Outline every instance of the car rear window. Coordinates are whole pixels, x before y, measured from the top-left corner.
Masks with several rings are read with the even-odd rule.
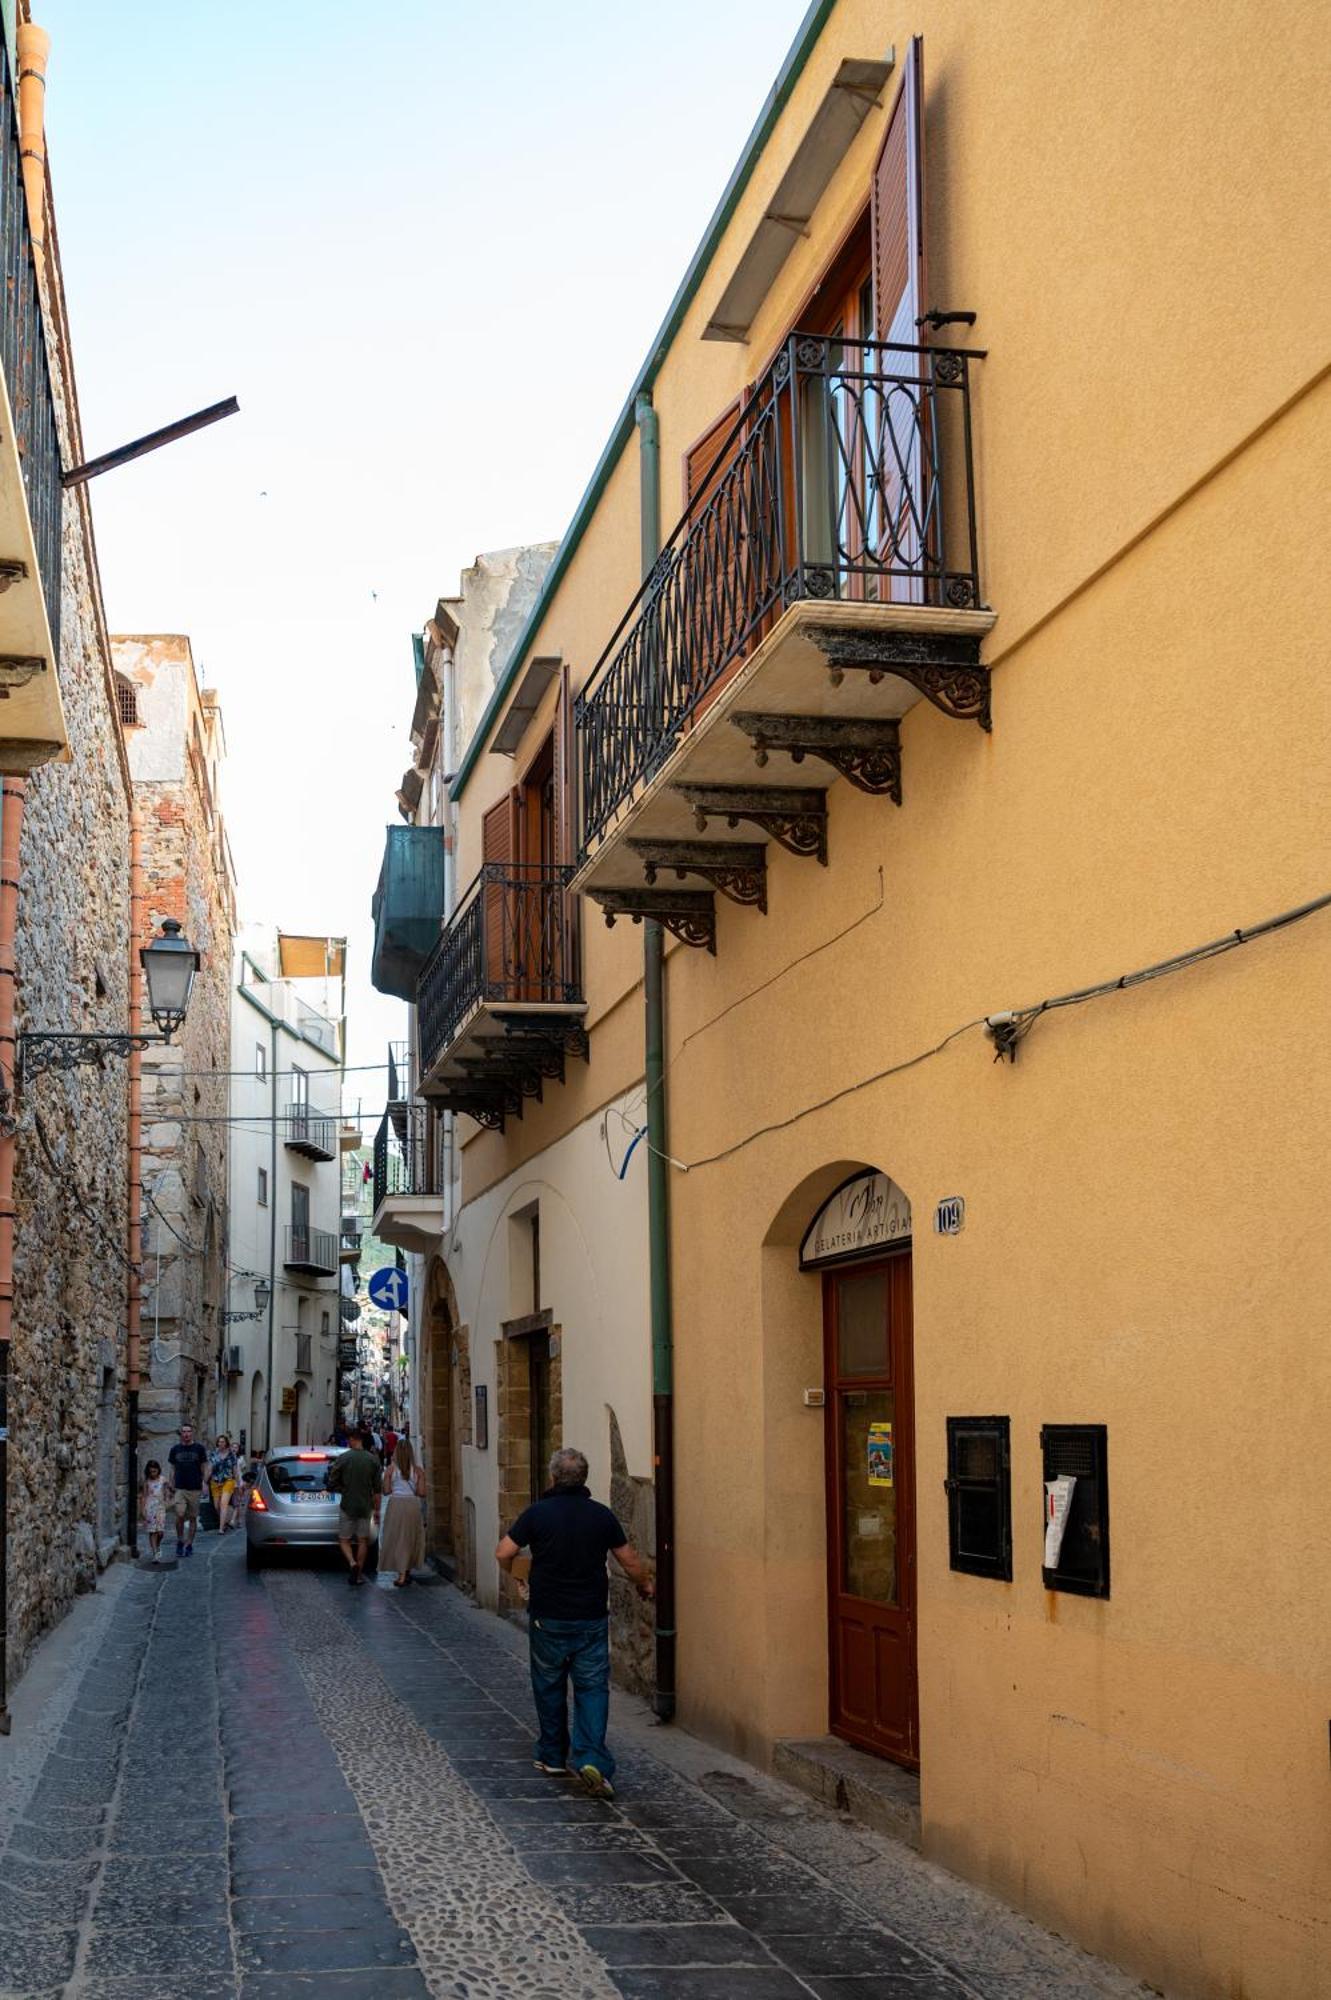
[[[269,1463],[267,1470],[272,1490],[276,1493],[323,1489],[326,1484],[326,1475],[331,1459],[329,1455],[311,1455],[295,1459],[281,1459]]]

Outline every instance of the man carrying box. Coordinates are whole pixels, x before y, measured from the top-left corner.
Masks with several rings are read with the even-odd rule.
[[[610,1671],[607,1555],[612,1555],[645,1599],[655,1594],[649,1574],[612,1510],[593,1500],[587,1487],[588,1461],[581,1452],[567,1448],[556,1451],[549,1463],[550,1490],[520,1515],[495,1549],[499,1565],[510,1575],[523,1547],[530,1547],[529,1626],[531,1678],[539,1728],[536,1768],[554,1775],[572,1769],[594,1797],[611,1798],[615,1761],[606,1744]],[[573,1715],[570,1733],[566,1690],[572,1681]]]

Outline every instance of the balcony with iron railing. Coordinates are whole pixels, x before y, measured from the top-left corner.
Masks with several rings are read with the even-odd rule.
[[[338,1238],[333,1232],[293,1223],[285,1227],[284,1266],[288,1271],[314,1276],[334,1276],[339,1269],[339,1253]]]
[[[568,886],[572,870],[555,864],[485,863],[466,892],[422,970],[416,996],[421,1095],[436,1107],[464,1113],[497,1130],[508,1116],[521,1116],[523,1102],[541,1096],[545,1081],[562,1081],[566,1057],[587,1053],[576,924]]]
[[[0,465],[0,696],[0,737],[5,771],[23,771],[64,752],[67,740],[58,677],[61,588],[62,463],[57,414],[41,302],[41,289],[23,181],[16,97],[7,49],[0,45]]]
[[[422,1103],[390,1103],[376,1134],[373,1152],[373,1232],[378,1239],[399,1248],[427,1253],[444,1233],[452,1169],[452,1126],[444,1114]]]
[[[288,1149],[314,1161],[327,1162],[339,1158],[338,1119],[335,1114],[321,1111],[302,1100],[295,1100],[281,1113],[283,1140]]]
[[[972,351],[795,334],[783,345],[587,682],[576,706],[580,847],[575,887],[599,900],[608,919],[655,917],[688,943],[715,949],[715,892],[766,909],[766,840],[826,862],[826,788],[835,778],[902,802],[900,719],[923,698],[950,716],[989,726],[988,678],[979,647],[994,621],[981,596],[971,415]]]

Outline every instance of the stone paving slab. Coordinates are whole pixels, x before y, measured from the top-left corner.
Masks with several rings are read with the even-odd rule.
[[[61,1688],[22,1789],[0,1794],[0,2000],[500,2000],[790,2000],[1126,2000],[1143,1989],[890,1843],[677,1732],[652,1729],[639,1706],[617,1696],[612,1730],[621,1761],[614,1803],[589,1800],[572,1780],[534,1772],[529,1688],[519,1636],[451,1591],[347,1592],[339,1574],[287,1569],[247,1575],[240,1546],[208,1536],[179,1572],[126,1571]]]

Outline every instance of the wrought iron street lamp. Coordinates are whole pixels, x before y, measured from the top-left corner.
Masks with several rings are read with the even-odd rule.
[[[149,1013],[159,1033],[70,1033],[39,1031],[21,1034],[18,1039],[19,1071],[21,1078],[52,1069],[72,1069],[85,1065],[101,1067],[108,1056],[123,1057],[158,1043],[169,1044],[185,1018],[201,956],[182,935],[178,920],[164,919],[160,934],[139,952],[146,980]]]
[[[223,1325],[259,1320],[266,1316],[268,1306],[271,1295],[271,1287],[268,1281],[261,1276],[254,1285],[255,1310],[251,1311],[238,1311],[224,1310],[221,1316]]]

